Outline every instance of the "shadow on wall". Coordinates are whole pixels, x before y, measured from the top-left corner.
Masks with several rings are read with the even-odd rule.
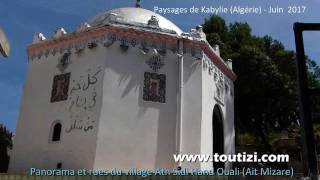
[[[231,116],[227,113],[231,113],[229,112],[233,110],[229,108],[234,108],[231,106],[227,106],[226,113],[226,114],[224,118],[224,126],[227,126],[224,128],[226,133],[225,134],[225,144],[226,142],[225,147],[231,146],[230,145],[231,143],[229,142],[232,142],[233,146],[235,146],[235,131],[234,122],[234,118],[230,118],[229,118],[227,122],[227,116]],[[231,105],[235,104],[233,102],[232,96],[226,96],[226,98],[225,103]],[[224,152],[227,153],[235,153],[230,151],[228,152]],[[232,150],[231,148],[228,149],[231,150]],[[233,150],[234,151],[236,150],[234,149],[233,149]],[[230,120],[232,119],[232,121]]]
[[[137,105],[139,108],[135,118],[141,119],[150,108],[158,110],[157,140],[156,144],[157,152],[155,163],[155,167],[174,167],[175,165],[172,154],[176,153],[176,139],[177,111],[177,103],[179,83],[179,75],[178,56],[167,49],[166,55],[163,58],[164,65],[159,72],[159,74],[166,74],[166,92],[165,103],[146,101],[143,100],[144,79],[144,73],[147,72],[153,73],[154,71],[145,63],[152,56],[150,52],[147,54],[142,54],[139,49],[130,47],[126,52],[122,52],[119,46],[119,53],[122,54],[117,61],[117,63],[108,63],[109,59],[107,61],[107,67],[110,68],[117,73],[120,77],[118,81],[118,85],[119,87],[126,83],[126,86],[120,98],[125,98],[131,91],[138,92],[139,94]],[[200,66],[201,68],[201,61],[192,64],[188,73],[185,73],[185,80],[188,80],[193,72]],[[167,137],[171,137],[172,141],[168,141]],[[168,158],[168,151],[171,154]],[[169,62],[169,60],[174,60],[174,62]],[[118,46],[118,44],[114,44],[113,46]],[[173,162],[170,164],[167,162]]]

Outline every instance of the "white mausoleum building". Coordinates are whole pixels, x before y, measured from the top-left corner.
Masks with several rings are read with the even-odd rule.
[[[186,153],[190,154],[234,153],[234,81],[237,77],[232,70],[232,62],[221,59],[218,48],[212,48],[208,43],[200,25],[189,33],[185,33],[169,20],[153,12],[140,8],[120,8],[99,14],[87,23],[83,23],[75,32],[68,33],[62,28],[58,29],[53,37],[46,39],[42,33],[36,34],[32,43],[28,47],[28,71],[23,93],[21,110],[8,172],[26,172],[32,167],[53,169],[58,168],[69,169],[88,168],[92,169],[111,168],[174,168],[179,167],[209,169],[213,167],[213,162],[178,163],[174,161],[173,154]],[[230,163],[224,165],[230,168]]]

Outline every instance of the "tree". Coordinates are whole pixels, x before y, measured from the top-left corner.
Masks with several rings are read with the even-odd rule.
[[[9,147],[11,150],[12,146],[12,134],[9,130],[8,131],[4,125],[0,124],[0,173],[3,173],[7,172],[9,161],[9,157],[7,153]]]
[[[238,77],[235,83],[235,120],[237,133],[251,132],[260,137],[261,143],[265,145],[267,151],[273,151],[267,139],[267,135],[273,131],[280,131],[286,129],[289,125],[298,121],[298,112],[297,89],[296,73],[295,54],[293,51],[286,50],[282,43],[269,36],[259,37],[252,35],[250,26],[246,23],[236,22],[227,26],[224,20],[220,17],[213,15],[210,19],[206,19],[204,25],[204,31],[207,35],[207,40],[211,45],[218,44],[221,50],[221,55],[223,59],[233,59],[233,69]],[[312,87],[319,86],[320,69],[314,61],[308,59],[310,86]],[[252,132],[253,128],[256,131]]]

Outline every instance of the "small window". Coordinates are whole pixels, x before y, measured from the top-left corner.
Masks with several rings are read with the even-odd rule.
[[[52,141],[57,142],[55,141],[60,141],[61,133],[62,126],[61,123],[56,123],[53,128],[52,137]]]
[[[62,163],[60,162],[58,163],[57,164],[57,169],[61,169],[62,167]]]

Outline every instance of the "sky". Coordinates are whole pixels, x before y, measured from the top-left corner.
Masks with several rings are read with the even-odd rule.
[[[0,25],[6,33],[11,45],[10,58],[0,58],[0,123],[5,124],[9,130],[15,132],[16,126],[18,121],[23,88],[28,68],[26,48],[31,43],[33,35],[37,32],[42,32],[47,38],[51,37],[56,29],[63,27],[70,32],[74,31],[80,23],[88,21],[98,13],[121,7],[133,7],[136,0],[34,0],[30,1],[22,0],[0,0]],[[268,10],[270,6],[284,8],[284,13],[276,14],[263,13],[259,15],[255,14],[242,14],[244,15],[226,13],[222,14],[217,14],[225,19],[228,24],[237,21],[246,22],[251,26],[253,34],[257,36],[269,35],[283,43],[287,49],[294,50],[295,47],[292,27],[294,22],[320,22],[320,15],[319,10],[320,4],[320,0],[141,0],[141,4],[143,8],[153,11],[156,6],[160,8],[188,8],[207,6],[231,8],[231,6],[250,7],[261,7]],[[205,18],[210,16],[210,13],[199,13],[195,14],[161,14],[172,21],[185,32],[189,32],[191,28],[203,23]],[[320,33],[315,32],[311,33],[304,33],[305,37],[304,41],[307,55],[320,64],[318,45],[318,41],[320,38]],[[287,12],[289,6],[306,6],[305,12],[301,13],[291,14]]]

